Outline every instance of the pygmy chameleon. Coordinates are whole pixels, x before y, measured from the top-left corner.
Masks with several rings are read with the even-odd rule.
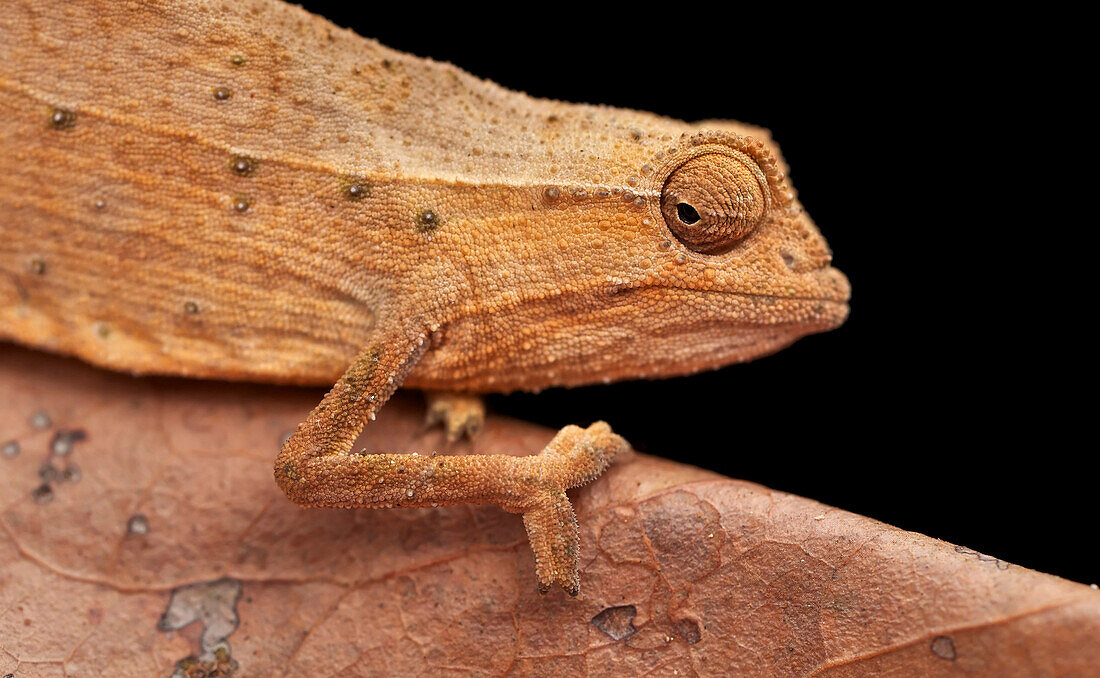
[[[690,124],[636,111],[535,99],[476,78],[452,66],[399,53],[280,1],[122,3],[109,0],[12,0],[0,16],[0,336],[129,372],[334,386],[285,443],[274,464],[275,481],[291,500],[307,506],[374,507],[491,503],[522,514],[535,555],[538,586],[578,593],[578,528],[565,491],[596,478],[627,444],[604,423],[564,428],[538,456],[366,454],[351,451],[360,430],[400,385],[467,394],[685,374],[770,354],[804,335],[836,327],[847,317],[849,285],[790,185],[777,149],[765,130],[726,120]]]

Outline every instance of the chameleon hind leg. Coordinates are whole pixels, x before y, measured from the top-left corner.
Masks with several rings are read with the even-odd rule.
[[[438,423],[442,425],[448,443],[453,444],[464,436],[471,441],[475,440],[485,420],[486,413],[484,399],[479,395],[442,391],[425,391],[427,407],[425,423],[429,427]]]
[[[274,472],[276,483],[291,500],[303,506],[358,508],[412,507],[467,503],[496,504],[511,512],[522,514],[536,562],[536,576],[540,592],[558,584],[573,596],[579,592],[578,559],[579,530],[565,490],[585,484],[599,476],[616,456],[630,447],[602,421],[584,429],[572,425],[562,429],[540,454],[527,456],[489,455],[354,454],[350,450],[366,422],[383,405],[425,350],[423,335],[410,345],[395,349],[394,341],[366,348],[286,442],[275,461]]]

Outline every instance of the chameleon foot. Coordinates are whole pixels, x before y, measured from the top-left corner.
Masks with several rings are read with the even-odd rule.
[[[438,423],[443,425],[448,443],[454,443],[464,436],[471,441],[475,440],[485,420],[485,401],[479,396],[461,393],[433,391],[425,391],[425,397],[427,401],[426,425],[430,427]]]
[[[539,470],[533,487],[524,488],[529,492],[527,504],[521,509],[530,544],[535,555],[537,584],[540,592],[545,593],[554,585],[559,585],[573,597],[579,593],[578,557],[579,553],[579,530],[573,510],[564,490],[583,485],[598,477],[616,455],[629,451],[629,445],[604,422],[597,422],[585,430],[571,425],[563,428],[539,455],[519,459],[532,459]],[[507,505],[506,510],[515,510]]]

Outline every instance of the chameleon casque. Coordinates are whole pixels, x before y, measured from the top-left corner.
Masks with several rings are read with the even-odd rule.
[[[14,0],[0,14],[0,337],[134,373],[335,386],[286,442],[274,465],[275,480],[291,500],[308,506],[401,507],[469,502],[494,503],[523,516],[533,548],[540,590],[557,584],[576,595],[578,529],[565,490],[595,478],[627,444],[604,424],[565,428],[536,456],[377,454],[351,452],[360,430],[399,385],[468,394],[686,374],[766,355],[807,334],[835,328],[848,314],[849,283],[831,264],[828,246],[798,201],[767,131],[732,121],[686,123],[636,111],[534,99],[476,78],[453,66],[399,53],[277,0],[151,2]],[[443,396],[432,411],[453,423],[456,407]],[[476,405],[473,417],[450,430],[476,427]]]

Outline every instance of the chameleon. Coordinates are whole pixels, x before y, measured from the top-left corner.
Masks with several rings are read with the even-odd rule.
[[[475,433],[479,418],[476,394],[683,375],[764,356],[846,320],[850,289],[819,230],[799,202],[776,144],[766,130],[734,121],[685,122],[638,111],[533,98],[473,76],[454,66],[397,52],[279,0],[120,2],[113,0],[12,0],[0,20],[0,338],[73,356],[114,371],[332,387],[284,443],[273,465],[274,480],[290,500],[305,506],[382,508],[489,502],[522,516],[534,555],[537,586],[577,595],[579,529],[566,491],[593,480],[630,446],[605,423],[564,427],[537,456],[354,452],[357,435],[400,385],[435,393],[431,412],[444,423],[462,413],[450,433]]]

